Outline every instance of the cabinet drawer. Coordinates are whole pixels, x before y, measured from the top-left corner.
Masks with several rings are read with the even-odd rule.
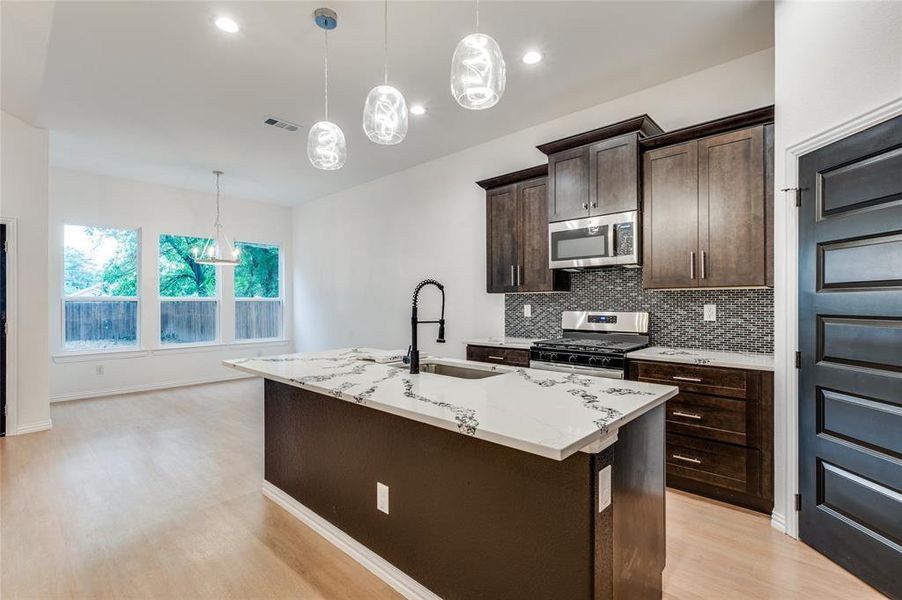
[[[750,403],[744,400],[696,394],[689,392],[682,392],[666,402],[667,432],[690,435],[718,441],[741,445],[748,445],[749,424],[747,412]]]
[[[467,345],[467,360],[523,367],[529,367],[529,350],[522,349]]]
[[[680,386],[680,390],[744,399],[756,399],[758,395],[758,375],[754,372],[725,368],[657,362],[637,362],[637,380]]]
[[[756,474],[760,457],[759,451],[676,434],[668,433],[666,437],[666,462],[668,475],[674,475],[738,491],[753,493],[757,492],[757,479]]]

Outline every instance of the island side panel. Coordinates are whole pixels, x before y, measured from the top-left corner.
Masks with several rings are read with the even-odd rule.
[[[612,478],[613,494],[613,597],[634,600],[657,599],[662,598],[662,572],[666,563],[665,511],[665,405],[660,405],[619,429],[617,442],[612,448],[614,452]]]
[[[580,452],[563,461],[555,461],[273,381],[265,381],[265,478],[270,482],[447,600],[462,598],[586,600],[595,598],[595,471],[595,459]],[[389,516],[376,510],[376,481],[389,485]]]

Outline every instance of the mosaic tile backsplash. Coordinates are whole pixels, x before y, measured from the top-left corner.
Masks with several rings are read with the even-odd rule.
[[[646,311],[650,313],[650,345],[747,352],[772,353],[774,342],[773,289],[711,290],[644,290],[641,285],[642,269],[613,268],[572,274],[571,292],[560,293],[507,294],[505,298],[505,336],[540,338],[560,337],[561,333],[561,312],[569,310]],[[717,320],[709,323],[703,320],[703,304],[716,304]],[[531,304],[532,317],[523,316],[523,304]]]

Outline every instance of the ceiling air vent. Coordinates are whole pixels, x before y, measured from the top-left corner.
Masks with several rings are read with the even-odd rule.
[[[298,125],[285,120],[273,117],[268,117],[264,122],[268,125],[283,129],[287,131],[292,132],[296,131],[301,127]]]

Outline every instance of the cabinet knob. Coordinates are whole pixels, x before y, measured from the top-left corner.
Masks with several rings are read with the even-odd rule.
[[[582,207],[584,210],[588,210],[589,206],[588,203],[582,203]]]
[[[598,205],[597,201],[591,203],[592,208],[597,208],[598,206]]]

